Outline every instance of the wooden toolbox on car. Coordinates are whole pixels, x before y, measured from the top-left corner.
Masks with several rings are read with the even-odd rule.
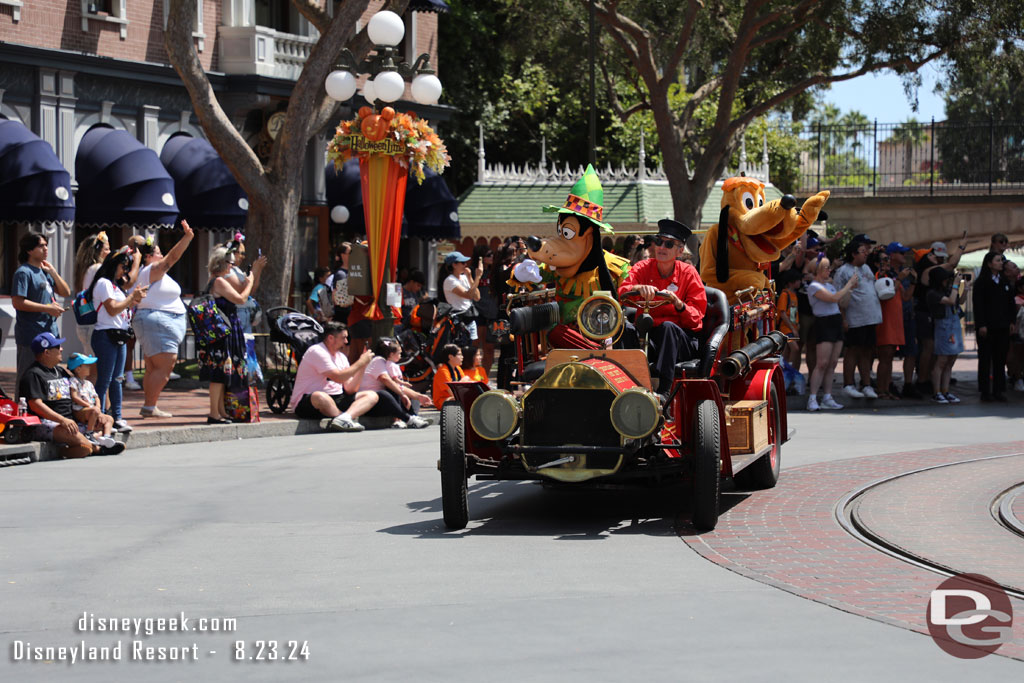
[[[726,404],[726,424],[731,454],[754,453],[768,447],[769,443],[768,430],[768,406],[767,401],[744,400]]]

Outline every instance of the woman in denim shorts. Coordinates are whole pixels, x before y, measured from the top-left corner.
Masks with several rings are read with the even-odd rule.
[[[139,304],[133,324],[144,357],[145,373],[143,380],[144,404],[140,411],[141,417],[172,417],[170,413],[160,410],[157,405],[160,394],[165,386],[177,360],[178,348],[186,334],[186,310],[181,298],[181,288],[167,272],[180,258],[193,238],[193,232],[186,221],[182,220],[183,236],[165,256],[151,237],[139,247],[143,260],[136,287],[148,287],[148,294]]]

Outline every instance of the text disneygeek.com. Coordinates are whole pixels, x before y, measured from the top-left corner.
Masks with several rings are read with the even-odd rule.
[[[123,634],[132,638],[98,642],[81,639],[76,642],[57,644],[15,640],[11,642],[10,657],[13,662],[65,662],[70,665],[85,662],[117,661],[166,662],[200,661],[205,658],[225,658],[237,662],[295,662],[309,660],[308,641],[263,639],[243,640],[226,640],[216,644],[212,636],[203,643],[196,642],[168,645],[148,640],[153,636],[188,633],[209,634],[234,633],[237,629],[237,619],[226,617],[190,617],[181,612],[176,616],[150,618],[98,616],[84,611],[74,626],[77,633],[100,634]]]

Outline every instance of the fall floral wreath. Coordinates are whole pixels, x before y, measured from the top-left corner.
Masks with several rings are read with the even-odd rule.
[[[419,118],[414,112],[396,113],[392,107],[384,107],[379,114],[369,107],[361,107],[355,119],[341,122],[328,146],[328,157],[338,169],[349,159],[374,154],[392,155],[402,167],[410,169],[419,184],[424,180],[424,165],[441,174],[451,159],[444,143],[425,120]]]

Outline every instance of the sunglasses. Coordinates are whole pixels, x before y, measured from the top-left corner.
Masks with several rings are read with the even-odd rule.
[[[652,241],[655,246],[661,247],[672,248],[676,246],[679,242],[677,240],[670,238],[666,238],[659,236],[655,236]]]

